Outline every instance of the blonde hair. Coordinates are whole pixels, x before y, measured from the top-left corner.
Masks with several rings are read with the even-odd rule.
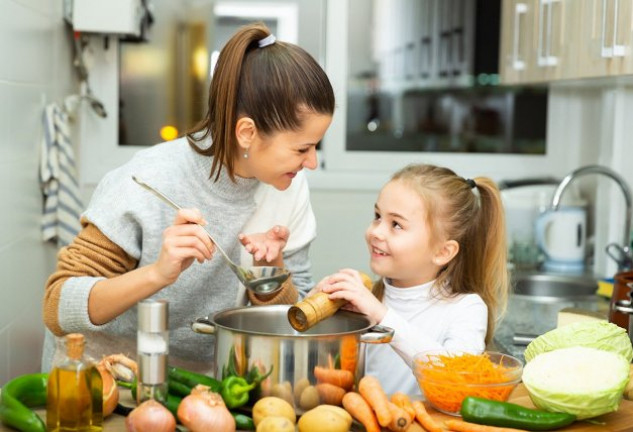
[[[509,277],[507,269],[507,257],[505,215],[499,191],[495,183],[487,177],[477,177],[472,180],[466,180],[447,168],[423,164],[412,164],[400,170],[393,175],[390,181],[399,181],[408,185],[418,193],[426,208],[426,221],[433,236],[430,240],[431,244],[454,239],[459,245],[459,253],[438,273],[434,287],[442,294],[452,296],[465,293],[475,293],[481,296],[488,308],[488,319],[486,344],[492,340],[496,323],[500,321],[506,309],[509,286]],[[379,282],[374,285],[374,292],[380,300],[384,293],[384,284]]]
[[[238,152],[238,147],[235,129],[239,117],[244,116],[252,118],[259,132],[263,134],[269,134],[279,131],[299,130],[302,125],[303,115],[308,112],[332,115],[335,107],[334,92],[326,73],[311,55],[297,45],[278,41],[260,48],[258,42],[272,34],[262,22],[242,26],[231,38],[220,52],[210,86],[206,117],[187,133],[188,142],[197,153],[213,157],[210,176],[218,179],[222,165],[226,167],[229,177],[234,180],[234,160]],[[212,146],[203,149],[197,145],[211,134]]]

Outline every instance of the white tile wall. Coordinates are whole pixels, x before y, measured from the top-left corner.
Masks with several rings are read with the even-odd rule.
[[[45,103],[59,100],[76,86],[71,64],[70,40],[62,19],[62,2],[46,0],[5,0],[0,3],[0,113],[0,232],[0,333],[0,386],[9,379],[20,374],[39,371],[44,327],[42,322],[41,307],[45,280],[54,268],[56,247],[41,243],[39,232],[42,199],[37,176],[41,127],[41,114]]]

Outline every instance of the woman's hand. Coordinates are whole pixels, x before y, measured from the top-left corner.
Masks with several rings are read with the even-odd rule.
[[[215,246],[204,230],[196,224],[207,225],[198,209],[180,209],[177,214],[173,224],[163,231],[163,240],[158,260],[153,264],[155,274],[160,284],[165,286],[175,282],[181,273],[185,270],[196,260],[201,263],[212,258],[215,251]]]
[[[322,279],[312,291],[321,291],[329,294],[329,299],[333,300],[338,299],[346,299],[349,303],[342,308],[365,314],[372,320],[376,322],[381,322],[388,310],[373,294],[367,287],[361,275],[358,271],[351,269],[344,269],[334,274]]]
[[[271,265],[282,266],[283,262],[282,251],[286,244],[290,234],[288,228],[284,226],[276,225],[265,233],[247,234],[240,234],[239,239],[242,244],[249,253],[252,254],[256,265]]]

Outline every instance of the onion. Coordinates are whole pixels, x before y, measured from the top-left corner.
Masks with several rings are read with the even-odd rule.
[[[192,390],[190,395],[186,396],[181,402],[178,408],[177,415],[182,424],[192,432],[220,431],[225,432],[235,432],[236,428],[236,422],[219,394],[210,391],[206,386],[198,385]]]
[[[145,401],[135,408],[127,417],[125,421],[126,429],[129,432],[174,432],[176,428],[176,422],[174,417],[168,409],[155,400],[150,399]]]
[[[116,407],[119,399],[119,389],[113,376],[102,362],[99,362],[96,366],[101,375],[103,386],[103,416],[105,417],[110,415]]]

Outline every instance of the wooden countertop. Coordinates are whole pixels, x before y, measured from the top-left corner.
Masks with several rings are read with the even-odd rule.
[[[618,411],[592,419],[595,424],[581,421],[564,428],[557,430],[560,431],[593,432],[618,432],[633,431],[633,401],[623,400]],[[104,426],[104,432],[125,432],[125,417],[115,414],[113,414],[106,419]],[[527,407],[533,408],[535,406],[531,402],[524,386],[521,383],[512,394],[509,401]],[[436,411],[427,405],[428,412],[438,421],[457,418]],[[9,432],[14,430],[0,424],[0,431],[5,432]],[[122,393],[122,401],[132,400],[129,394]],[[35,411],[43,418],[45,418],[45,409],[39,409]]]

